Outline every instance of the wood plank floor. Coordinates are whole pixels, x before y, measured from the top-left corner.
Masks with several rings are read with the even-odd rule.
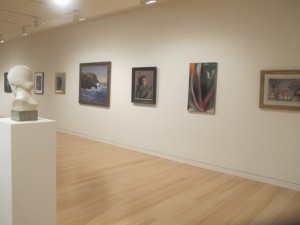
[[[194,225],[198,224],[209,225],[281,225],[300,224],[300,192],[290,190],[224,174],[174,162],[86,139],[59,132],[57,142],[57,225]]]

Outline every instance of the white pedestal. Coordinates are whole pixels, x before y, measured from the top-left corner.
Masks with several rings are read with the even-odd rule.
[[[1,118],[0,121],[0,225],[56,225],[56,126],[55,121],[40,118],[36,121],[24,122],[20,122],[14,121],[9,118]]]

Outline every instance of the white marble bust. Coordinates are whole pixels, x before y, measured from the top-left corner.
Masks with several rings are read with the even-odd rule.
[[[12,110],[19,111],[33,111],[37,109],[38,103],[32,96],[31,93],[34,87],[33,76],[33,74],[29,67],[23,65],[19,65],[14,67],[9,71],[7,78],[11,86],[12,91],[15,95],[15,99],[12,104]]]

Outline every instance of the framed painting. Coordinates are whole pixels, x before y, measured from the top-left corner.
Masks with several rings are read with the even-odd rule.
[[[96,62],[92,63],[80,63],[80,70],[79,75],[80,73],[79,84],[79,103],[84,104],[89,104],[94,105],[105,106],[109,107],[110,103],[110,94],[111,72],[111,62]]]
[[[259,104],[260,108],[280,109],[293,110],[300,110],[300,70],[261,70],[260,87],[260,99]]]
[[[66,78],[66,74],[64,73],[56,73],[55,76],[55,93],[58,94],[65,94],[65,88]]]
[[[216,98],[217,82],[217,74],[218,64],[214,62],[212,63],[190,63],[189,74],[189,78],[188,101],[188,106],[187,108],[189,112],[194,112],[211,113],[211,114],[215,113]]]
[[[36,72],[34,75],[34,85],[35,83],[34,92],[36,94],[43,94],[44,92],[44,73],[42,72]]]
[[[156,89],[157,71],[157,67],[139,67],[135,68],[132,68],[132,95],[131,100],[133,103],[150,104],[156,104]]]
[[[12,90],[9,82],[7,76],[8,76],[8,72],[5,72],[4,75],[4,92],[8,93],[12,93]]]

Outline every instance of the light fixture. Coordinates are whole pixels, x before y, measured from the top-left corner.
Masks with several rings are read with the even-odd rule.
[[[26,32],[26,27],[22,27],[22,36],[25,37],[29,34]]]
[[[42,18],[35,16],[33,18],[33,24],[34,28],[38,28],[41,26],[39,25],[44,25],[45,23],[45,22]]]
[[[67,5],[72,1],[70,0],[53,0],[54,3],[59,6],[63,6],[62,7]]]
[[[158,2],[155,0],[141,0],[141,4],[152,4]]]
[[[34,19],[33,24],[35,28],[38,28],[39,26],[39,18],[38,17],[34,17]]]
[[[0,35],[0,42],[1,44],[4,43],[4,40],[2,35]]]
[[[81,14],[79,10],[76,10],[72,12],[73,14],[73,22],[78,22],[86,20],[85,19]]]
[[[150,0],[145,3],[147,4],[151,4],[156,3],[156,0]]]

